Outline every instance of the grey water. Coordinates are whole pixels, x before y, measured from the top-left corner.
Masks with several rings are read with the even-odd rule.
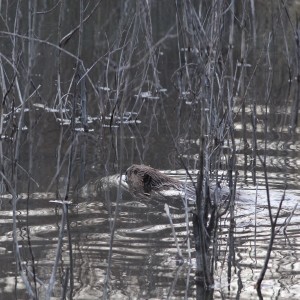
[[[189,96],[178,69],[186,51],[176,29],[177,1],[122,1],[102,1],[93,13],[93,8],[99,1],[84,2],[84,17],[91,15],[83,24],[81,56],[89,76],[86,80],[87,110],[87,131],[81,118],[70,120],[80,109],[65,95],[78,93],[72,86],[75,60],[65,52],[61,54],[59,67],[57,48],[52,47],[79,24],[80,2],[65,1],[61,13],[63,17],[60,35],[58,30],[59,6],[38,0],[32,7],[24,2],[2,3],[0,10],[2,18],[0,27],[1,81],[7,81],[6,88],[18,78],[22,95],[28,84],[37,93],[27,99],[20,142],[16,191],[19,196],[16,215],[18,247],[24,272],[29,279],[38,299],[45,299],[57,256],[54,291],[51,299],[62,299],[65,292],[66,299],[201,299],[195,280],[195,261],[191,220],[186,222],[187,217],[179,199],[171,197],[168,202],[176,234],[184,260],[180,260],[164,201],[134,197],[121,187],[121,182],[103,187],[100,180],[112,175],[121,176],[132,163],[151,165],[184,182],[186,175],[183,164],[196,176],[199,156],[199,117],[196,113],[198,102]],[[285,188],[286,194],[278,222],[279,226],[265,279],[261,288],[264,299],[298,299],[300,290],[300,249],[299,230],[300,226],[299,143],[298,99],[297,60],[298,50],[295,35],[298,31],[288,22],[297,23],[295,15],[299,8],[299,1],[290,1],[284,6],[268,1],[255,1],[255,23],[249,1],[247,10],[248,32],[256,28],[256,38],[249,32],[249,69],[245,77],[254,78],[248,88],[252,99],[256,99],[257,121],[256,139],[259,156],[266,152],[266,158],[272,208],[275,214]],[[235,141],[237,149],[238,190],[235,209],[234,256],[231,278],[228,278],[228,215],[220,220],[218,236],[218,259],[215,263],[213,299],[259,299],[254,287],[264,261],[270,236],[270,227],[263,169],[259,163],[254,167],[252,154],[253,125],[252,121],[253,101],[245,100],[245,117],[241,111],[243,99],[237,96],[235,100]],[[2,181],[0,203],[0,299],[30,299],[17,262],[13,233],[12,197]],[[118,39],[122,23],[130,31],[138,14],[139,2],[150,7],[153,43],[157,45],[157,74],[150,63],[139,64],[148,54],[148,32],[139,32],[138,41],[133,47],[136,56],[132,59],[133,69],[119,62],[126,61],[128,53],[117,52],[123,41],[127,47],[126,34]],[[10,99],[16,108],[12,119],[8,107],[3,123],[9,125],[0,140],[5,174],[13,177],[15,125],[22,114],[17,109],[20,104],[17,87]],[[19,36],[28,36],[29,19],[34,18],[33,29],[34,37],[47,43],[34,42],[29,50],[27,39],[17,38],[18,55],[23,62],[11,69],[13,34],[9,37],[2,32],[14,32],[16,15],[20,17]],[[79,32],[75,30],[69,42],[62,43],[65,51],[78,55]],[[70,201],[64,233],[61,237],[62,200]],[[236,29],[241,28],[242,4],[236,4]],[[267,71],[272,69],[271,90],[266,89]],[[58,103],[58,78],[64,95],[62,103]],[[143,28],[143,20],[149,17],[144,14],[138,21],[138,28]],[[200,10],[206,1],[191,1]],[[268,42],[272,43],[270,57],[262,55],[267,52]],[[142,79],[143,70],[150,65],[152,69]],[[264,127],[266,111],[268,110],[267,136]],[[239,48],[241,37],[238,33],[234,47]],[[29,64],[33,65],[29,79],[26,72]],[[266,97],[269,101],[267,110],[265,104]]]

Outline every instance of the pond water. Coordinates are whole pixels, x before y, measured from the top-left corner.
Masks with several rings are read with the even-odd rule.
[[[2,95],[0,126],[2,130],[0,144],[1,175],[0,222],[0,299],[47,299],[49,288],[53,282],[52,299],[204,299],[203,291],[197,286],[195,278],[195,256],[191,216],[186,214],[180,198],[151,199],[135,197],[122,187],[120,177],[130,165],[144,163],[183,181],[187,179],[184,165],[196,177],[198,170],[201,126],[199,109],[200,101],[192,87],[207,84],[199,74],[209,71],[194,67],[199,50],[190,48],[184,34],[190,30],[180,15],[184,5],[177,1],[77,1],[59,1],[52,6],[46,1],[1,3],[0,52],[0,76]],[[278,220],[278,230],[262,288],[262,297],[266,299],[298,299],[300,291],[300,211],[298,205],[300,199],[299,170],[300,131],[298,118],[299,100],[299,54],[295,14],[299,8],[299,0],[276,5],[269,1],[246,1],[239,3],[229,1],[223,4],[224,25],[231,8],[235,9],[234,69],[240,75],[241,41],[246,33],[244,84],[235,78],[236,89],[233,103],[237,185],[233,239],[229,239],[229,215],[225,214],[220,221],[217,239],[214,285],[207,299],[259,299],[255,286],[265,259],[270,237],[270,225],[264,169],[258,157],[265,158],[272,210],[275,215],[286,188],[285,197]],[[224,142],[218,168],[226,178],[227,155],[232,144]],[[216,48],[227,56],[229,28],[223,32]],[[194,13],[211,12],[204,1],[182,1],[195,7]],[[183,258],[179,259],[175,238],[164,204],[169,204],[172,220]],[[101,179],[116,175],[115,184],[104,186]],[[78,56],[86,69],[77,73]],[[18,196],[14,214],[13,190]],[[89,75],[79,81],[77,74],[82,72]],[[80,34],[80,17],[85,23]],[[229,254],[233,259],[228,272]],[[81,113],[87,104],[87,116]],[[62,200],[69,201],[67,206],[62,205]],[[218,128],[227,127],[221,121]],[[189,62],[183,72],[185,59]],[[63,207],[69,210],[63,215]],[[23,281],[28,280],[30,288]]]

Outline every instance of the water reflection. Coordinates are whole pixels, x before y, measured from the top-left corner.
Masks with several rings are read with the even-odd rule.
[[[116,210],[117,187],[111,187],[109,191],[102,191],[88,199],[78,198],[77,203],[69,206],[70,227],[72,239],[74,292],[77,297],[93,299],[104,289],[104,283],[107,270],[109,253],[112,252],[111,273],[109,292],[113,299],[120,297],[130,298],[135,296],[161,298],[175,298],[194,297],[196,293],[194,283],[194,257],[189,264],[186,241],[187,235],[184,210],[176,207],[171,210],[174,225],[185,260],[183,265],[179,264],[176,248],[168,219],[164,211],[164,202],[133,198],[124,190],[119,203],[119,211],[113,241],[113,248],[110,247],[111,229],[112,223],[111,212]],[[218,244],[219,259],[216,265],[215,297],[235,298],[237,293],[243,298],[256,298],[256,293],[253,287],[262,265],[268,245],[270,227],[264,189],[241,189],[238,194],[235,222],[235,271],[231,279],[230,292],[227,279],[228,224],[226,214],[221,221],[221,226],[218,235]],[[267,276],[262,286],[268,291],[263,296],[274,297],[288,290],[289,297],[296,297],[300,287],[297,280],[299,269],[299,240],[300,212],[296,209],[288,226],[284,227],[285,222],[300,199],[300,191],[289,191],[286,196],[285,205],[278,222],[278,231]],[[35,208],[28,211],[19,210],[19,217],[20,224],[24,223],[28,215],[30,215],[29,231],[20,231],[20,249],[24,258],[28,256],[28,234],[30,238],[36,266],[41,266],[36,271],[39,282],[46,282],[52,269],[58,235],[61,210],[60,206],[51,202],[53,194],[34,195]],[[9,264],[14,263],[13,252],[8,248],[12,239],[10,227],[1,226],[1,255]],[[65,236],[62,251],[62,255],[59,266],[58,281],[63,279],[69,267],[70,254],[67,241]],[[278,190],[271,193],[272,207],[277,208],[283,192]],[[9,222],[11,217],[10,205],[5,209],[0,214]],[[2,282],[4,292],[10,289],[9,277],[5,276],[6,280]],[[44,287],[38,282],[38,289],[42,296]],[[58,285],[55,290],[57,295],[61,293]],[[18,287],[18,292],[22,293],[22,283]],[[111,202],[106,202],[108,192]]]

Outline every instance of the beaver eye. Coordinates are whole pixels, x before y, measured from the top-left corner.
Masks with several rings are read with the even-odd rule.
[[[138,171],[137,173],[137,170],[134,170],[134,174],[137,175]]]

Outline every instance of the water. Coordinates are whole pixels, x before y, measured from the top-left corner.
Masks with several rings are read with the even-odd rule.
[[[171,207],[172,218],[185,261],[183,266],[178,259],[176,247],[169,222],[164,209],[164,203],[154,200],[136,199],[121,188],[123,194],[118,204],[119,212],[115,226],[113,246],[110,248],[111,231],[118,190],[112,187],[89,197],[78,198],[75,205],[70,205],[69,213],[73,252],[72,257],[73,262],[74,292],[76,298],[93,299],[99,298],[102,294],[108,266],[109,253],[112,252],[111,263],[111,272],[109,289],[111,298],[135,298],[137,294],[141,298],[163,298],[178,299],[186,297],[196,297],[194,278],[194,259],[188,264],[187,241],[187,231],[184,211],[180,205]],[[235,250],[236,264],[229,291],[226,279],[226,258],[228,254],[227,236],[228,232],[227,215],[221,220],[218,249],[220,260],[216,266],[215,297],[235,298],[237,294],[242,298],[247,297],[253,299],[257,297],[253,286],[260,271],[268,244],[270,226],[265,199],[265,190],[250,190],[244,189],[239,192],[236,214],[235,239]],[[29,220],[30,241],[32,246],[38,279],[45,282],[51,273],[57,244],[61,210],[60,206],[49,201],[56,199],[54,194],[35,193],[30,198],[31,210],[18,210],[18,223],[22,224],[19,241],[20,247],[24,250],[23,257],[29,257],[26,220]],[[277,235],[268,273],[262,287],[269,293],[263,295],[275,297],[282,293],[296,299],[299,287],[297,281],[299,248],[298,244],[299,212],[297,208],[286,230],[280,229]],[[8,198],[2,201],[1,218],[3,222],[1,238],[1,255],[5,266],[9,269],[14,265],[14,257],[12,249],[11,210]],[[300,191],[291,190],[287,194],[283,211],[277,223],[282,225],[300,199]],[[58,282],[62,281],[69,266],[70,254],[68,250],[68,242],[65,236],[57,277]],[[11,292],[14,288],[15,278],[7,276],[6,270],[3,285],[8,292],[4,297],[11,298]],[[282,191],[271,192],[272,204],[275,212],[282,195]],[[22,295],[22,282],[17,285],[19,295]],[[25,205],[27,195],[23,195],[20,206]],[[38,284],[40,295],[43,295],[43,287]],[[55,290],[59,295],[59,287]]]
[[[185,181],[184,162],[195,178],[199,161],[199,150],[201,126],[199,109],[203,90],[194,90],[189,87],[208,86],[198,55],[205,48],[191,49],[177,16],[181,16],[183,6],[170,1],[129,2],[105,1],[93,12],[95,0],[86,5],[83,18],[92,15],[83,25],[82,46],[78,46],[79,34],[76,29],[69,42],[62,43],[64,52],[59,55],[57,49],[58,42],[79,24],[79,3],[65,1],[62,10],[62,27],[59,33],[58,19],[60,6],[51,6],[44,1],[20,3],[20,11],[16,15],[17,3],[1,5],[0,77],[3,100],[1,106],[1,170],[19,197],[16,214],[17,245],[13,242],[13,203],[8,184],[1,173],[0,224],[0,299],[30,299],[19,270],[18,259],[38,299],[45,299],[51,276],[56,266],[53,299],[69,298],[78,299],[203,299],[204,295],[195,282],[195,259],[191,215],[186,215],[179,197],[152,198],[134,197],[120,185],[118,179],[130,165],[143,163],[164,171],[170,176]],[[266,275],[261,287],[264,299],[298,299],[300,285],[299,212],[300,189],[299,182],[299,125],[298,118],[297,45],[295,41],[295,28],[294,12],[298,10],[298,1],[291,1],[286,7],[268,2],[255,3],[255,17],[250,7],[246,7],[247,62],[244,67],[245,86],[237,84],[242,72],[240,63],[242,3],[235,3],[234,67],[236,75],[234,93],[234,134],[237,152],[238,188],[233,239],[229,240],[229,217],[226,213],[220,221],[217,238],[214,285],[211,297],[215,299],[258,299],[254,286],[264,262],[270,236],[270,224],[263,168],[258,157],[266,158],[267,172],[271,193],[272,212],[275,217],[285,187],[286,193],[278,219],[278,230]],[[78,82],[75,75],[76,60],[68,54],[80,55],[88,75],[84,81]],[[228,43],[229,27],[225,26],[216,48],[223,56],[225,66]],[[231,146],[226,140],[220,149],[219,169],[226,169]],[[171,225],[164,204],[168,203],[183,259],[179,257]],[[64,232],[60,235],[62,220],[62,199],[70,201]],[[22,37],[34,32],[35,43],[19,37],[16,42],[4,32],[14,32],[15,28]],[[87,92],[87,113],[88,133],[81,112],[85,87]],[[229,98],[229,83],[216,97],[221,102]],[[103,178],[117,174],[113,186],[102,186]],[[234,250],[230,281],[228,277],[228,250]],[[21,115],[22,97],[25,104],[24,124],[17,130]],[[197,13],[207,5],[194,0]],[[224,7],[224,22],[228,22],[230,7]],[[227,126],[222,120],[217,127],[220,132]],[[21,58],[18,65],[12,57],[12,52]],[[253,111],[256,111],[256,132],[253,123]],[[256,140],[256,166],[253,160]],[[220,111],[227,117],[225,105]],[[20,154],[15,165],[16,149]],[[17,246],[21,258],[16,258]],[[152,48],[156,55],[149,55]],[[132,31],[137,34],[131,39]],[[20,139],[17,146],[17,132]]]

